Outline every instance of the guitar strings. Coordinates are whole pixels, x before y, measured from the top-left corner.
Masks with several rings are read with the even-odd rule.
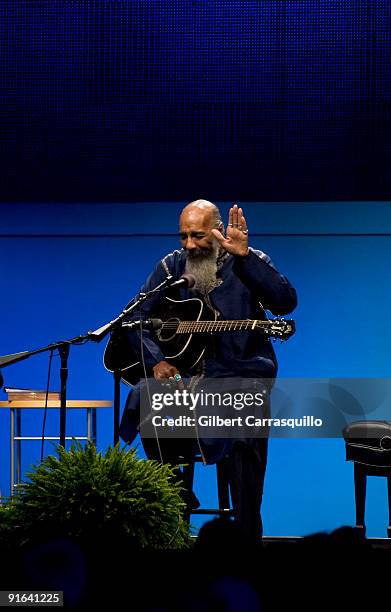
[[[279,326],[273,321],[254,321],[246,320],[244,321],[203,321],[191,322],[183,321],[179,323],[177,322],[163,322],[163,326],[170,329],[183,328],[190,328],[194,329],[205,326],[212,328],[222,328],[237,326],[243,327],[264,326],[266,327],[275,325]],[[287,327],[284,325],[280,326],[281,327]]]

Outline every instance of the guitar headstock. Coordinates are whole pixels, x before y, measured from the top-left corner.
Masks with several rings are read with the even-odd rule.
[[[276,319],[272,319],[264,321],[257,321],[257,329],[261,330],[263,334],[273,339],[278,339],[282,341],[287,340],[295,333],[296,329],[294,320]]]

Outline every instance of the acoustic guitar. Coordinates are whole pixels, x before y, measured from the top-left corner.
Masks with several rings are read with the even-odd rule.
[[[173,363],[181,372],[190,372],[199,362],[205,353],[210,335],[219,333],[244,331],[257,332],[264,338],[271,339],[288,340],[295,332],[295,324],[293,320],[286,320],[281,318],[260,320],[220,320],[198,297],[185,300],[176,300],[165,296],[160,311],[154,313],[162,319],[158,325],[159,329],[155,331],[154,341],[158,344],[167,361]],[[121,370],[121,377],[124,382],[134,386],[145,374],[139,355],[133,347],[140,347],[140,331],[135,330],[135,322],[123,323],[122,327],[112,333],[104,353],[104,367],[112,373],[115,369]],[[147,375],[152,377],[152,372],[147,370]]]

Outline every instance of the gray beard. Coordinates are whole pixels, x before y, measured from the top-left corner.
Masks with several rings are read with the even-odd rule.
[[[219,246],[216,242],[211,252],[207,254],[197,255],[196,257],[192,257],[187,254],[185,272],[194,276],[196,281],[193,289],[203,294],[205,294],[215,286],[217,271],[217,260],[219,253]]]

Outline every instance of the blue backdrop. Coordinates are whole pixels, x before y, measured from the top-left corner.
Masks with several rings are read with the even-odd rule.
[[[136,292],[156,261],[165,253],[177,247],[177,216],[184,203],[153,202],[148,204],[0,204],[1,226],[2,296],[1,305],[1,354],[36,348],[98,327],[111,319]],[[277,347],[281,376],[307,377],[388,377],[391,336],[389,313],[391,295],[388,266],[391,243],[391,210],[387,203],[371,202],[329,203],[242,203],[250,226],[251,244],[267,252],[281,272],[287,275],[298,290],[299,306],[294,314],[298,332],[286,343]],[[344,446],[342,439],[293,440],[271,439],[263,511],[266,535],[300,535],[345,524],[354,524],[353,465],[345,463]],[[112,399],[112,379],[102,366],[103,344],[72,347],[69,363],[69,399]],[[40,355],[4,369],[3,373],[7,386],[45,388],[48,355]],[[368,487],[367,521],[369,536],[384,536],[386,524],[386,479],[371,478]],[[9,492],[9,417],[7,409],[0,410],[0,485],[3,496]],[[215,467],[197,466],[196,491],[203,505],[216,505]],[[103,450],[113,441],[112,410],[102,410],[98,415],[98,447]],[[42,411],[30,411],[23,416],[23,433],[41,435]],[[22,456],[24,470],[39,459],[39,442],[24,442]],[[68,432],[73,435],[85,433],[85,417],[76,412],[68,415]],[[59,426],[58,413],[49,415],[46,433],[56,436]],[[58,358],[54,358],[51,388],[58,388]],[[221,207],[225,217],[230,204],[222,202]],[[46,441],[45,452],[52,452],[51,444]],[[122,404],[128,391],[122,387]]]

